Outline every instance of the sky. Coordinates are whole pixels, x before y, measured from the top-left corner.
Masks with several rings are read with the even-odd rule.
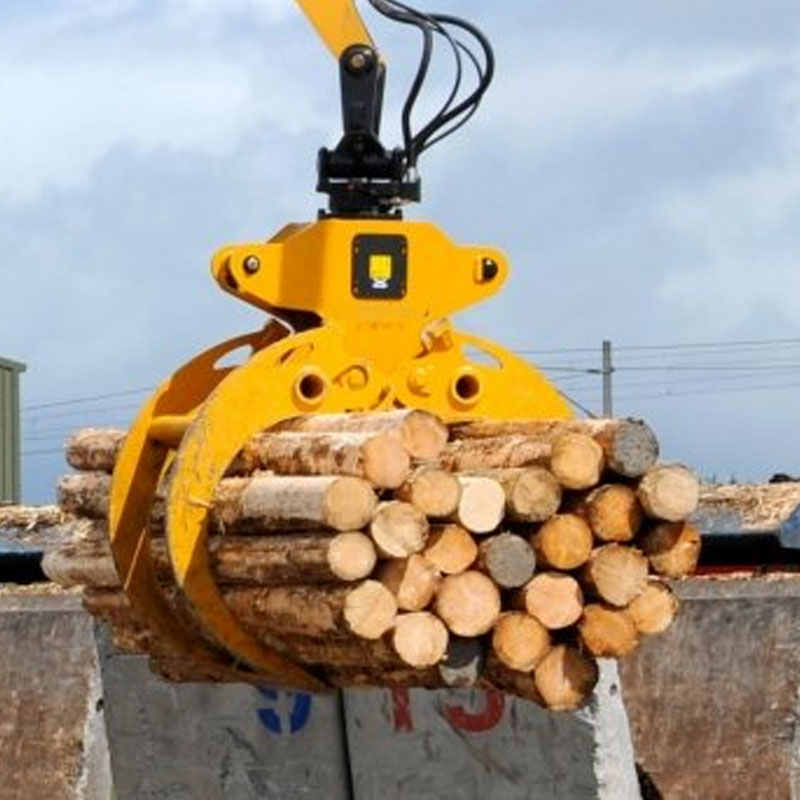
[[[775,472],[800,473],[800,11],[795,0],[604,2],[438,0],[435,10],[463,15],[488,33],[497,54],[497,77],[474,121],[421,159],[424,202],[408,216],[433,220],[459,242],[498,245],[511,257],[512,277],[498,297],[458,317],[458,325],[526,354],[581,406],[599,413],[601,341],[613,342],[614,413],[644,417],[659,434],[664,459],[687,462],[707,479],[764,480]],[[335,144],[340,132],[337,65],[290,0],[7,0],[0,5],[0,356],[23,361],[23,495],[27,502],[47,502],[64,467],[62,445],[70,431],[85,425],[127,425],[149,389],[195,353],[222,339],[261,326],[262,315],[217,290],[208,273],[209,256],[224,243],[268,238],[287,222],[312,219],[323,200],[314,193],[316,148]],[[416,36],[363,10],[390,70],[384,133],[387,144],[399,144],[399,110],[419,54]],[[449,79],[450,63],[442,57],[432,84],[432,104]]]

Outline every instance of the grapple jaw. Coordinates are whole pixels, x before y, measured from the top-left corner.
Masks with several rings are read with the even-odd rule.
[[[455,330],[445,315],[494,293],[508,274],[503,254],[486,248],[458,248],[431,224],[406,222],[327,220],[315,224],[287,227],[268,243],[224,248],[213,260],[214,275],[225,290],[282,318],[319,319],[319,325],[294,333],[275,320],[262,331],[232,339],[194,358],[160,386],[140,412],[128,436],[115,468],[110,505],[110,534],[114,559],[135,616],[164,643],[165,654],[205,667],[210,674],[237,680],[270,682],[312,690],[324,689],[323,682],[282,654],[280,642],[260,641],[246,631],[228,608],[211,574],[206,545],[209,514],[216,486],[248,439],[286,418],[303,414],[416,407],[431,411],[447,422],[476,418],[568,417],[570,412],[558,392],[529,364],[490,342]],[[175,587],[166,590],[157,579],[149,551],[151,513],[158,491],[166,491],[165,528]],[[224,367],[225,358],[245,347],[250,354],[240,366]]]

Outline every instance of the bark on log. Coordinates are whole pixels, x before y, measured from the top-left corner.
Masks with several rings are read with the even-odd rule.
[[[448,437],[448,429],[438,418],[426,411],[401,409],[383,412],[351,412],[340,414],[327,414],[298,417],[282,421],[270,430],[276,431],[313,432],[319,433],[330,432],[353,432],[364,433],[387,432],[399,439],[408,453],[414,458],[425,461],[434,459],[442,452]]]
[[[777,531],[800,505],[800,482],[759,484],[701,485],[699,504],[691,519],[704,533],[712,529],[716,533],[765,533]]]
[[[504,589],[513,589],[521,587],[530,580],[535,570],[536,560],[534,553],[527,541],[521,537],[512,533],[506,532],[483,540],[479,547],[478,568],[488,574],[497,585]]]
[[[484,421],[458,424],[451,427],[451,435],[457,439],[520,435],[550,443],[560,435],[567,432],[581,433],[591,436],[603,449],[608,467],[618,474],[632,478],[639,477],[655,464],[658,456],[658,442],[652,430],[643,422],[637,419],[607,419],[492,421]]]
[[[605,542],[627,542],[634,539],[641,525],[643,518],[643,510],[633,489],[622,484],[604,484],[593,491],[580,504],[579,511],[586,519],[596,537]]]
[[[438,468],[430,466],[424,466],[417,469],[409,478],[395,493],[395,498],[410,503],[428,517],[436,519],[445,519],[451,516],[456,512],[461,494],[461,486],[455,476],[450,473]]]
[[[227,479],[221,482],[216,493],[213,508],[218,524],[235,530],[239,525],[268,530],[287,530],[325,527],[340,531],[355,531],[367,525],[377,505],[377,499],[370,485],[359,478],[326,476],[259,476],[252,478]]]
[[[501,614],[493,629],[492,646],[495,654],[500,661],[511,669],[526,672],[532,671],[550,649],[550,635],[547,630],[538,620],[524,612],[512,611]]]
[[[453,517],[453,521],[472,533],[481,534],[489,533],[497,528],[503,519],[505,508],[505,494],[501,485],[493,479],[480,476],[457,476],[461,487],[461,493],[457,509]]]
[[[679,522],[669,523],[665,522],[655,526],[640,537],[640,545],[653,570],[660,575],[670,578],[680,578],[689,575],[695,571],[699,558],[701,546],[700,532],[689,522]]]
[[[117,429],[105,428],[87,428],[78,431],[69,438],[66,447],[66,459],[69,465],[80,471],[97,471],[104,472],[109,474],[113,472],[117,457],[127,436],[126,431]]]
[[[379,569],[375,577],[395,596],[399,610],[412,612],[421,611],[429,606],[435,595],[440,580],[438,571],[434,565],[421,555],[413,554],[406,559],[393,559],[385,562]]]
[[[561,570],[571,570],[581,566],[588,561],[591,554],[593,541],[591,529],[580,516],[573,514],[558,514],[546,521],[532,536],[530,542],[539,563],[543,566]]]
[[[642,594],[637,597],[626,609],[638,632],[644,634],[659,634],[666,630],[677,616],[679,604],[678,600],[670,588],[660,581],[656,580],[651,580]]]
[[[478,545],[468,531],[456,524],[433,526],[422,554],[431,563],[441,572],[445,574],[456,574],[466,571],[475,561],[478,555]]]
[[[448,443],[437,461],[441,467],[452,472],[481,472],[491,469],[533,466],[550,467],[551,443],[532,440],[523,436],[505,436],[485,439],[464,439]]]
[[[573,625],[581,616],[584,604],[584,597],[578,581],[570,575],[556,572],[544,572],[534,576],[516,596],[515,604],[537,619],[549,630],[560,630]]]
[[[437,592],[435,603],[435,611],[445,623],[451,632],[459,636],[477,636],[487,633],[493,626],[501,611],[501,601],[499,589],[487,576],[475,571],[468,571],[460,574],[445,576],[442,580]]]
[[[429,523],[423,514],[412,505],[398,501],[383,502],[378,506],[370,523],[370,534],[376,546],[379,556],[386,558],[403,558],[423,550],[429,534]]]
[[[57,506],[50,505],[40,506],[27,506],[12,504],[0,504],[0,528],[31,530],[38,528],[45,528],[61,525],[69,520],[63,509]]]
[[[444,658],[438,665],[439,674],[445,686],[454,688],[461,687],[473,687],[479,682],[486,662],[486,652],[485,647],[481,639],[450,636],[447,651]]]
[[[582,578],[593,593],[610,605],[622,608],[629,604],[644,591],[647,585],[648,567],[647,558],[636,548],[615,544],[608,544],[594,550],[583,572]]]
[[[342,533],[334,535],[321,531],[255,537],[217,536],[210,538],[208,545],[210,566],[218,583],[224,585],[274,586],[296,584],[314,584],[359,580],[371,574],[376,560],[374,545],[367,535],[359,533]],[[42,563],[45,574],[53,581],[65,587],[85,585],[103,588],[118,588],[120,584],[107,539],[88,539],[81,541],[73,541],[47,550]],[[172,582],[172,574],[164,539],[152,539],[151,552],[158,577],[165,582]]]
[[[393,647],[402,661],[415,668],[423,668],[433,666],[442,661],[447,650],[449,635],[444,623],[432,613],[422,611],[413,613],[399,614],[396,619],[392,639]]]
[[[700,486],[697,477],[685,466],[678,464],[656,466],[646,473],[639,483],[637,493],[642,506],[649,516],[671,522],[678,522],[687,518],[695,511],[699,501]]]
[[[621,658],[632,652],[638,644],[637,631],[633,621],[626,611],[598,604],[589,604],[584,609],[584,613],[578,627],[581,641],[586,649],[593,655],[599,657]]]
[[[556,710],[569,710],[577,708],[589,698],[597,682],[598,669],[595,661],[569,646],[559,645],[550,650],[535,669],[535,685],[549,709]]]
[[[529,672],[522,672],[511,669],[501,662],[494,653],[490,653],[487,659],[482,678],[480,682],[487,689],[500,691],[510,695],[514,695],[535,703],[541,707],[546,708],[547,706],[536,685],[534,674]]]
[[[262,470],[269,470],[281,475],[346,475],[365,479],[378,488],[395,489],[407,479],[410,471],[410,457],[397,437],[382,433],[262,433],[250,440],[238,454],[229,472],[236,475],[245,475]]]
[[[217,488],[211,510],[211,530],[222,529],[232,532],[255,532],[267,530],[298,530],[326,527],[342,531],[352,531],[365,527],[371,518],[377,503],[374,492],[366,481],[346,476],[286,476],[256,475],[248,478],[229,478],[222,480]],[[58,485],[59,505],[67,512],[95,519],[107,519],[111,479],[106,473],[89,472],[63,476]],[[164,505],[163,498],[154,505],[151,521],[156,530],[163,525]]]

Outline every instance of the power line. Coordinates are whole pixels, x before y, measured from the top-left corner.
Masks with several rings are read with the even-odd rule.
[[[138,394],[153,391],[155,387],[143,387],[134,389],[125,390],[109,393],[79,397],[33,405],[24,406],[21,410],[24,412],[28,412],[64,406],[82,404],[95,401]]]

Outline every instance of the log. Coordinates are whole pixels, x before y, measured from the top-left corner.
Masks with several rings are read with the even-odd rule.
[[[229,474],[246,475],[263,469],[286,475],[344,475],[366,479],[376,488],[395,489],[407,479],[410,471],[410,458],[399,439],[385,433],[368,433],[262,433],[250,440],[239,453],[230,469]]]
[[[531,537],[530,542],[536,555],[537,562],[543,566],[560,570],[571,570],[581,566],[588,561],[592,551],[593,540],[591,529],[579,515],[566,513],[555,515],[545,522]]]
[[[543,572],[534,576],[516,596],[515,604],[537,619],[548,630],[560,630],[573,625],[581,616],[584,604],[583,592],[577,580],[568,574],[555,572]]]
[[[0,504],[0,529],[14,529],[31,530],[39,528],[55,527],[66,523],[68,519],[63,509],[58,506],[51,505],[37,506],[27,506],[12,504]]]
[[[214,497],[213,509],[216,522],[225,528],[250,527],[260,530],[287,530],[325,527],[344,532],[357,530],[367,525],[377,505],[377,498],[367,482],[357,478],[332,476],[257,476],[252,478],[231,478],[221,482]]]
[[[698,507],[690,520],[705,533],[711,532],[720,534],[771,533],[777,531],[800,505],[800,482],[757,484],[701,485]]]
[[[396,618],[392,641],[395,651],[403,662],[415,668],[422,668],[436,665],[443,659],[447,650],[449,634],[447,629],[439,618],[428,612],[420,612],[400,614]]]
[[[564,645],[557,645],[549,651],[535,669],[535,686],[549,709],[556,710],[571,710],[577,708],[589,698],[598,680],[598,670],[596,662],[591,658],[580,653],[577,649]]]
[[[497,658],[510,669],[526,672],[532,671],[550,649],[550,633],[538,620],[524,612],[511,611],[501,614],[494,626],[492,638],[492,647]]]
[[[597,657],[621,658],[632,652],[638,644],[637,631],[633,621],[626,611],[598,604],[589,604],[584,609],[584,613],[578,627],[581,642],[588,652]]]
[[[645,590],[647,585],[648,561],[641,551],[635,548],[612,543],[595,549],[584,569],[582,577],[586,586],[598,597],[610,605],[622,608],[628,605]]]
[[[57,502],[63,512],[94,519],[106,519],[108,515],[109,500],[111,487],[111,476],[102,472],[86,472],[77,474],[70,474],[60,477],[57,486]]]
[[[366,433],[387,432],[399,439],[412,458],[428,461],[437,458],[445,446],[448,436],[448,429],[435,415],[422,410],[399,409],[385,412],[351,412],[339,414],[325,414],[292,418],[279,423],[270,430],[281,431],[328,433],[349,432]]]
[[[549,468],[552,447],[549,443],[533,440],[523,436],[505,436],[482,439],[466,439],[449,442],[438,459],[438,464],[445,470],[464,473],[503,468],[518,468],[528,466],[539,466]]]
[[[557,512],[562,498],[561,485],[548,469],[538,466],[493,470],[486,475],[496,480],[503,486],[506,497],[506,514],[512,520],[518,522],[542,522]]]
[[[366,580],[358,587],[349,591],[346,597],[343,614],[350,631],[365,639],[378,639],[393,627],[397,614],[397,605],[394,595],[379,582],[372,580]]]
[[[480,476],[457,476],[462,490],[458,506],[452,520],[470,532],[478,534],[488,533],[496,529],[503,519],[505,508],[505,494],[501,485],[493,479]]]
[[[550,469],[558,481],[567,489],[580,490],[594,487],[599,481],[605,464],[603,450],[592,438],[584,434],[568,432],[560,435],[553,442],[550,463]]]
[[[403,558],[423,550],[429,534],[429,523],[423,514],[412,505],[399,501],[382,502],[378,507],[370,523],[369,531],[381,558]]]
[[[470,472],[501,468],[515,468],[535,466],[549,469],[562,485],[571,489],[585,489],[596,485],[600,478],[604,464],[603,450],[591,437],[577,433],[563,433],[550,442],[518,435],[483,438],[467,438],[453,441],[448,444],[439,459],[439,464],[444,468],[454,472]]]
[[[399,610],[412,612],[421,611],[429,606],[435,595],[439,582],[439,573],[435,566],[420,554],[413,554],[407,558],[390,560],[383,563],[377,573],[376,578],[395,596]]]
[[[365,480],[344,476],[286,476],[256,475],[248,478],[226,478],[219,483],[212,505],[210,528],[235,532],[257,532],[267,530],[299,530],[326,527],[342,531],[351,531],[365,527],[371,518],[377,503],[373,490]],[[59,503],[64,511],[93,519],[107,519],[111,479],[106,473],[86,472],[61,477],[58,486]],[[155,529],[163,528],[164,505],[162,501],[155,504],[151,520]]]
[[[686,467],[679,464],[657,466],[649,470],[640,481],[637,492],[642,506],[649,516],[671,522],[678,522],[685,519],[695,511],[699,501],[700,488],[699,479]]]
[[[676,522],[672,523],[662,523],[655,526],[640,537],[640,545],[653,570],[660,575],[670,578],[680,578],[691,574],[696,570],[701,548],[701,540],[699,532],[695,526],[687,522]]]
[[[445,525],[433,526],[422,554],[431,563],[443,574],[456,574],[466,571],[475,561],[478,555],[478,545],[468,531],[457,525]]]
[[[605,484],[592,491],[581,504],[580,511],[589,524],[595,536],[603,542],[627,542],[634,539],[641,525],[643,518],[643,510],[635,492],[632,488],[621,484]]]
[[[547,707],[537,687],[534,674],[530,672],[522,672],[511,669],[504,664],[500,660],[494,653],[489,653],[481,680],[481,685],[490,690],[498,690],[507,694],[518,696],[528,701],[533,702],[542,707]]]
[[[445,519],[452,516],[457,510],[461,492],[461,486],[457,479],[450,473],[438,468],[430,466],[424,466],[417,469],[395,493],[395,498],[411,504],[421,511],[427,517],[437,519]]]
[[[529,581],[533,575],[536,564],[536,559],[533,551],[527,541],[516,534],[505,532],[483,540],[479,546],[478,569],[487,573],[497,585],[504,589],[513,589],[521,587]]]
[[[257,585],[312,584],[359,580],[370,575],[377,559],[372,541],[363,533],[341,533],[333,536],[327,532],[304,532],[260,537],[217,536],[210,538],[208,545],[210,567],[220,585]],[[118,588],[120,584],[107,539],[94,539],[69,542],[47,550],[42,563],[45,574],[53,581],[65,587],[84,585],[105,588]],[[165,582],[172,582],[172,573],[164,539],[153,539],[151,543],[151,552],[158,577]]]
[[[659,634],[666,630],[671,624],[677,615],[679,605],[678,600],[670,588],[660,581],[656,580],[651,580],[642,594],[633,600],[626,610],[637,631],[642,634]]]
[[[463,687],[473,687],[477,684],[483,672],[486,659],[485,647],[481,639],[450,636],[447,651],[444,658],[438,665],[439,674],[445,686],[454,688]]]
[[[435,611],[445,623],[451,632],[459,636],[479,636],[491,630],[501,611],[501,603],[500,592],[491,579],[479,572],[471,570],[460,574],[445,576],[440,583],[435,600]]]
[[[127,434],[124,430],[104,428],[87,428],[78,431],[70,437],[66,445],[66,462],[75,469],[81,471],[98,471],[112,474],[117,457],[125,441]]]
[[[482,421],[457,424],[451,427],[451,434],[455,439],[472,438],[481,438],[516,435],[551,443],[558,436],[567,432],[584,434],[592,437],[603,449],[608,468],[623,476],[633,478],[639,477],[657,462],[658,454],[658,442],[652,430],[641,420],[612,418],[608,419]]]

